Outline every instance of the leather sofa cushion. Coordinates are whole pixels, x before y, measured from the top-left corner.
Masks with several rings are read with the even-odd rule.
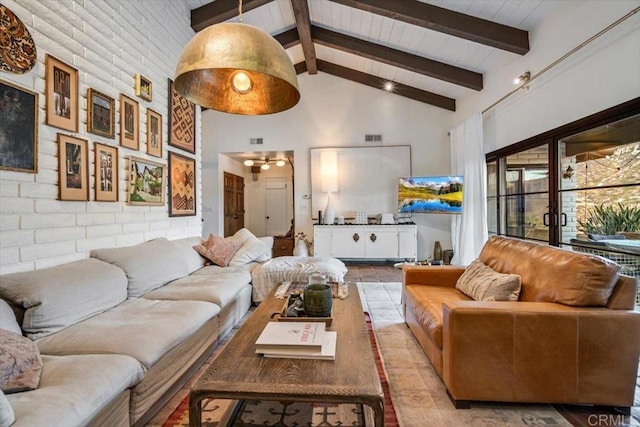
[[[128,279],[128,297],[138,297],[177,278],[185,276],[189,274],[187,263],[182,252],[173,244],[165,238],[158,238],[133,246],[92,250],[90,256],[117,266],[124,270]]]
[[[503,273],[517,274],[521,277],[522,285],[520,301],[539,302],[553,302],[573,306],[606,306],[618,279],[618,265],[604,258],[575,252],[559,248],[516,239],[493,236],[487,242],[478,257],[484,264],[496,271]]]
[[[40,426],[82,426],[89,424],[102,408],[126,390],[139,383],[143,376],[143,368],[134,358],[121,355],[86,355],[52,356],[42,355],[44,368],[38,390],[6,395],[15,413],[16,421],[15,427]]]
[[[132,298],[105,312],[36,342],[42,354],[60,355],[77,354],[121,354],[133,357],[148,369],[152,366],[170,350],[198,331],[204,324],[220,312],[220,308],[215,304],[197,301],[160,301],[141,298]]]
[[[453,287],[438,287],[415,285],[407,285],[405,288],[405,298],[406,310],[410,310],[424,330],[431,338],[438,347],[443,348],[443,310],[442,306],[444,302],[465,301],[470,301],[471,299]]]
[[[5,275],[0,278],[0,296],[12,305],[24,307],[25,311],[21,326],[28,338],[35,339],[44,337],[111,308],[124,301],[127,296],[127,280],[124,272],[119,268],[96,259],[87,259],[44,269]]]

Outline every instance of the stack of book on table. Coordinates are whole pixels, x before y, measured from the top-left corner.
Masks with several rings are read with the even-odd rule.
[[[326,331],[326,326],[324,322],[276,322],[268,322],[255,344],[256,348],[255,352],[271,358],[287,358],[310,359],[335,360],[337,336],[337,331]]]

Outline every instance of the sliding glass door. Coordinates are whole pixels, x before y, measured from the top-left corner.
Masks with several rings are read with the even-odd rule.
[[[640,272],[640,97],[628,102],[494,152],[487,155],[487,192],[488,228],[490,234],[510,236],[585,251],[598,249],[599,253],[618,259],[622,255],[632,257],[631,262],[637,262],[637,267],[630,267],[624,272]],[[605,240],[604,244],[597,244],[596,240]]]

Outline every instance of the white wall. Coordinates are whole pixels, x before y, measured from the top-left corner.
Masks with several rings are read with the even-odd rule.
[[[397,145],[408,144],[412,146],[412,174],[417,175],[435,175],[448,174],[450,170],[450,151],[447,133],[453,122],[453,113],[326,74],[321,73],[312,76],[307,74],[298,75],[301,93],[301,102],[290,110],[278,114],[263,116],[237,116],[209,110],[202,113],[203,158],[208,170],[203,172],[203,179],[219,177],[224,166],[220,164],[220,173],[214,160],[219,152],[231,152],[254,151],[256,146],[248,144],[251,137],[263,137],[265,142],[259,149],[266,151],[294,150],[295,168],[295,192],[294,197],[296,232],[304,231],[309,237],[313,234],[309,200],[302,197],[310,193],[309,149],[313,147],[368,146],[363,142],[365,133],[382,133],[385,145]],[[418,225],[418,253],[420,258],[425,258],[432,253],[434,240],[440,240],[445,248],[450,248],[450,221],[448,215],[416,215],[415,220]],[[206,191],[202,198],[206,210],[211,206],[212,216],[219,218],[218,207],[222,208],[222,196],[221,183],[217,181],[218,193]],[[221,218],[217,227],[212,232],[221,233]],[[205,231],[208,221],[205,217]]]
[[[483,115],[484,125],[485,153],[495,150],[640,96],[640,12],[633,16],[545,73],[531,83],[528,92],[522,89]],[[476,112],[484,109],[513,89],[512,79],[528,70],[534,75],[567,53],[635,8],[640,7],[640,0],[626,1],[605,0],[601,1],[566,0],[558,3],[557,10],[530,33],[531,52],[523,56],[514,56],[514,60],[498,69],[485,73],[485,87],[483,91],[460,100],[455,117],[456,123],[460,123]]]
[[[38,62],[32,71],[23,75],[0,72],[0,78],[39,93],[38,174],[0,171],[0,274],[50,266],[87,257],[90,249],[130,245],[161,236],[172,238],[201,234],[200,176],[197,176],[197,217],[168,218],[168,205],[159,207],[129,206],[125,204],[128,180],[126,156],[134,155],[167,164],[167,78],[173,76],[178,56],[193,34],[190,27],[188,6],[182,2],[158,0],[144,2],[124,0],[86,0],[82,2],[41,0],[4,0],[3,4],[13,11],[27,26],[37,46]],[[93,141],[118,146],[118,131],[115,139],[104,138],[86,132],[86,89],[92,87],[116,99],[121,92],[139,102],[140,110],[140,151],[119,147],[119,202],[74,202],[57,200],[58,182],[57,133],[66,131],[45,125],[44,62],[47,52],[79,70],[79,132],[73,135],[89,141],[90,200],[94,199],[94,166]],[[146,108],[152,108],[163,116],[164,159],[146,156]],[[148,102],[134,96],[134,73],[141,73],[153,82],[153,102]],[[197,128],[198,153],[195,157],[200,160],[200,125],[198,121]],[[119,104],[116,100],[116,129],[119,129]],[[165,201],[169,196],[165,188]]]

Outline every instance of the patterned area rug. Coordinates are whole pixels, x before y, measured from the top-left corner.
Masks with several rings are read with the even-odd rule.
[[[288,427],[294,427],[307,426],[312,427],[367,426],[372,425],[372,412],[357,404],[309,403],[297,402],[251,401],[236,401],[216,399],[204,399],[202,403],[202,426],[209,427],[233,426],[242,427],[263,427],[267,426]],[[391,397],[383,361],[379,351],[370,316],[365,312],[371,345],[374,353],[378,372],[385,397],[385,427],[398,427],[398,422],[395,409]],[[189,425],[189,399],[188,394],[162,425],[164,427],[185,427]]]

